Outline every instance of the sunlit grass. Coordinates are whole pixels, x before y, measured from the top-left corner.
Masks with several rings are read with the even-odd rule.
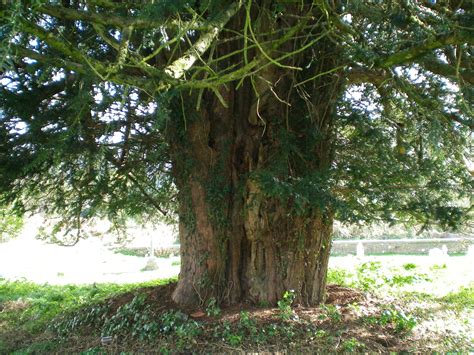
[[[468,308],[474,309],[474,281],[467,286],[460,288],[460,290],[456,292],[452,292],[445,296],[441,298],[441,300],[453,306],[458,310]]]
[[[24,331],[34,332],[41,330],[49,321],[62,312],[80,308],[87,305],[99,302],[114,295],[128,292],[138,288],[159,286],[175,280],[175,279],[158,280],[132,284],[114,284],[110,283],[87,285],[66,285],[62,286],[45,284],[41,285],[26,281],[9,281],[0,279],[0,322],[5,322],[11,326],[21,327]]]
[[[403,329],[411,329],[431,320],[434,313],[442,323],[447,316],[457,322],[451,314],[457,314],[460,320],[470,316],[474,307],[474,283],[466,280],[464,286],[442,297],[433,291],[443,286],[446,274],[453,271],[449,265],[440,269],[414,259],[394,264],[367,259],[358,261],[349,267],[331,267],[328,273],[328,283],[359,289],[365,293],[381,296],[380,300],[396,299],[396,307],[389,302],[380,304],[374,316],[366,318],[370,320],[375,317],[372,323],[367,323],[369,327],[387,327],[393,330],[401,329],[401,321],[408,321],[407,326],[403,325]],[[51,324],[56,325],[66,333],[72,320],[96,309],[98,313],[111,297],[131,292],[135,295],[139,293],[138,289],[166,284],[177,279],[159,280],[133,284],[117,284],[69,285],[61,286],[45,284],[41,285],[26,281],[9,281],[0,279],[0,353],[9,353],[16,350],[41,353],[58,351],[63,345],[51,331]],[[226,341],[235,340],[231,331],[217,323],[216,328],[228,335]],[[100,322],[90,324],[96,340],[100,339],[96,329],[100,329]],[[350,350],[353,344],[350,337],[345,340],[341,349]],[[149,322],[159,327],[166,319],[156,320],[154,315]],[[238,334],[241,343],[248,341],[246,327],[242,334]],[[139,307],[133,313],[143,318],[147,313]],[[146,336],[149,332],[147,320],[140,329]],[[109,313],[109,324],[114,319],[119,316]],[[383,318],[384,314],[391,317],[386,323]],[[421,283],[429,288],[416,289]],[[190,335],[186,332],[183,336],[187,342]],[[304,341],[295,335],[293,341]],[[120,315],[125,309],[113,311]],[[128,328],[123,325],[124,337]],[[291,329],[282,324],[284,330]],[[403,311],[408,312],[405,320]],[[45,333],[50,335],[44,340]],[[465,327],[471,326],[465,322]],[[134,299],[128,303],[133,304]],[[174,318],[169,321],[176,322]],[[460,345],[463,350],[465,345]]]

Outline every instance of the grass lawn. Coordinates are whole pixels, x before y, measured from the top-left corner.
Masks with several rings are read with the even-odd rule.
[[[292,304],[293,296],[291,291],[282,296],[277,307],[242,305],[222,310],[212,301],[202,307],[201,312],[195,309],[178,310],[170,299],[175,279],[127,285],[101,284],[86,286],[67,285],[63,286],[39,285],[25,281],[0,280],[0,353],[23,352],[83,352],[87,353],[131,351],[136,352],[159,351],[163,353],[188,352],[283,351],[327,352],[366,351],[388,352],[392,351],[429,352],[474,351],[474,284],[468,275],[459,272],[464,257],[450,258],[446,263],[438,264],[427,263],[422,257],[383,256],[348,262],[333,257],[328,277],[329,281],[327,302],[319,307],[307,308]],[[462,278],[448,288],[445,280],[453,279],[458,275]]]

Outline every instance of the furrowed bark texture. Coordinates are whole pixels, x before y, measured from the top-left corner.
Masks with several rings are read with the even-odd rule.
[[[275,304],[287,290],[294,290],[297,302],[307,305],[319,304],[323,299],[331,240],[333,218],[330,208],[309,207],[302,213],[294,213],[294,201],[290,198],[282,199],[269,194],[258,177],[258,173],[274,165],[276,161],[283,162],[284,169],[275,174],[274,179],[297,178],[309,172],[323,172],[329,170],[332,155],[331,132],[334,102],[340,91],[342,81],[337,73],[319,78],[304,86],[295,87],[295,74],[291,70],[269,64],[253,82],[246,80],[240,88],[230,85],[220,88],[221,97],[227,104],[226,108],[213,92],[204,92],[200,109],[186,106],[185,116],[172,118],[181,124],[171,129],[175,178],[179,190],[180,212],[179,234],[181,246],[181,271],[173,299],[180,305],[201,305],[213,297],[224,305],[245,301]],[[286,151],[282,132],[289,132],[304,144],[310,159],[299,158],[297,153]],[[335,67],[335,59],[322,60],[302,74],[303,79]],[[314,49],[313,56],[332,51],[334,47],[331,42],[322,40]],[[301,63],[289,63],[295,66],[308,63],[309,58],[300,58]]]

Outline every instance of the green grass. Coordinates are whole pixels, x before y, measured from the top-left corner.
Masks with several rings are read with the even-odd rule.
[[[343,268],[333,268],[328,270],[328,283],[332,283],[348,287],[355,288],[376,293],[385,292],[392,292],[400,288],[405,286],[427,281],[431,281],[431,277],[427,274],[418,272],[417,265],[410,263],[404,265],[400,268],[387,268],[379,261],[369,261],[357,265],[354,270],[349,271]]]
[[[26,281],[8,281],[0,278],[0,324],[3,324],[0,328],[0,353],[9,352],[8,341],[12,331],[22,337],[32,337],[44,331],[50,322],[60,314],[69,313],[100,302],[112,296],[128,292],[138,288],[151,287],[165,284],[176,279],[154,281],[142,283],[120,285],[116,284],[70,285],[61,286],[45,284],[41,285]],[[37,348],[27,350],[33,352],[43,352],[51,350],[53,346],[52,342],[47,341],[43,343],[34,344]]]
[[[447,303],[455,309],[458,310],[462,310],[468,308],[474,309],[474,281],[467,286],[462,288],[457,292],[453,292],[441,298],[441,300]]]
[[[135,249],[125,248],[115,249],[114,253],[123,255],[128,256],[142,257],[146,257],[149,253],[149,250],[146,248]]]
[[[210,351],[236,349],[254,350],[259,349],[286,349],[290,352],[308,344],[312,344],[307,351],[335,349],[338,345],[338,351],[378,350],[364,347],[368,344],[360,334],[387,333],[404,340],[419,325],[432,319],[455,321],[452,315],[455,310],[460,323],[471,316],[474,309],[474,282],[443,297],[416,291],[416,284],[421,283],[431,286],[426,292],[442,287],[440,276],[450,271],[450,268],[438,270],[410,262],[394,266],[378,261],[367,261],[350,268],[331,268],[328,273],[328,282],[359,289],[377,296],[381,301],[367,314],[357,311],[359,305],[353,304],[357,326],[364,327],[360,333],[350,330],[355,326],[345,322],[344,313],[348,310],[331,304],[319,307],[318,324],[302,318],[292,319],[297,311],[291,306],[292,300],[289,293],[278,302],[275,319],[261,322],[246,310],[237,315],[237,321],[220,320],[224,313],[214,303],[208,304],[206,311],[213,321],[201,323],[178,311],[155,308],[146,302],[147,291],[140,293],[137,289],[162,285],[174,280],[164,280],[126,285],[110,284],[56,286],[47,284],[40,285],[25,281],[8,281],[0,279],[0,354],[16,352],[26,353],[77,352],[89,349],[89,353],[108,350],[96,344],[101,335],[111,335],[124,341],[120,349],[127,350],[129,345],[134,348],[157,349],[162,345],[171,352],[206,350]],[[441,336],[451,339],[453,345],[441,347],[439,340],[426,335],[426,341],[435,345],[440,352],[455,349],[470,349],[463,340],[449,330]],[[103,301],[130,291],[132,295],[125,297],[128,301],[116,309]],[[470,327],[465,321],[463,327]]]

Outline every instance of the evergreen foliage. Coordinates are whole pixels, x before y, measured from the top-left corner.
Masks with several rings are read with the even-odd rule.
[[[298,92],[299,101],[293,101],[287,124],[274,133],[280,148],[265,167],[250,172],[266,196],[286,202],[290,213],[300,215],[313,208],[333,211],[340,220],[349,222],[374,221],[438,223],[453,229],[469,217],[468,199],[474,182],[465,164],[472,148],[473,14],[470,1],[449,0],[436,2],[395,0],[385,1],[282,1],[190,1],[115,2],[110,0],[72,1],[10,1],[0,5],[0,42],[1,64],[0,99],[0,195],[21,210],[36,210],[63,215],[66,228],[78,230],[85,219],[102,215],[119,222],[124,216],[174,214],[176,209],[176,176],[187,172],[173,170],[173,161],[187,159],[184,147],[188,144],[186,130],[201,105],[212,96],[224,106],[229,104],[221,94],[228,84],[257,92],[259,75],[270,67],[284,68],[295,78],[291,93]],[[305,93],[308,86],[321,85],[336,75],[339,79],[342,93],[329,96],[336,108],[329,133],[315,130],[308,112],[313,109]],[[326,168],[312,169],[308,166],[324,166],[313,153],[329,136],[332,161]],[[216,207],[229,193],[224,176],[213,185],[217,191],[210,195]],[[338,66],[328,68],[326,58],[338,58]],[[316,46],[323,40],[331,45]]]
[[[23,218],[14,213],[10,208],[0,207],[0,243],[6,241],[7,241],[11,238],[17,237],[21,231],[23,226]]]

